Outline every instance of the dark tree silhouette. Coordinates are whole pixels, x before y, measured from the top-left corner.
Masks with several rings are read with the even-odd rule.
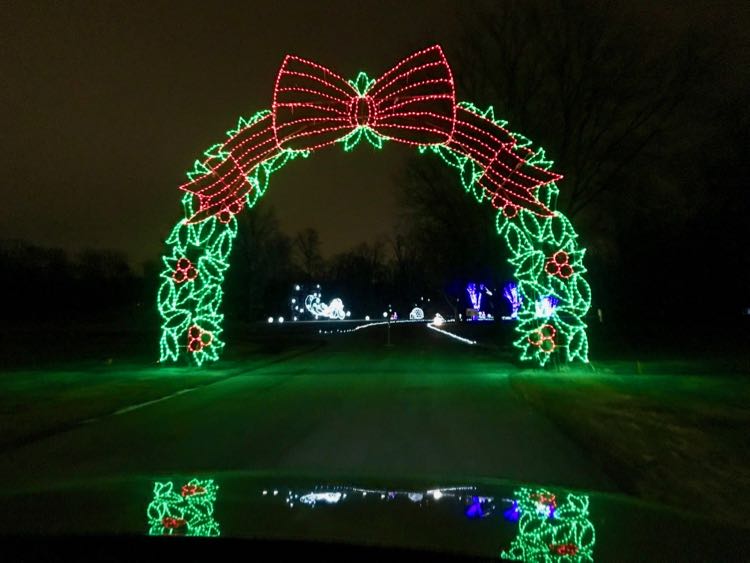
[[[324,265],[324,261],[321,254],[320,243],[320,237],[318,231],[312,228],[307,228],[297,233],[293,240],[293,256],[297,265],[300,269],[306,281],[310,282],[320,277],[323,272]]]
[[[458,53],[462,71],[458,75],[459,85],[465,96],[479,105],[495,105],[497,115],[510,122],[509,128],[527,135],[544,148],[566,177],[558,206],[570,217],[576,216],[609,191],[620,190],[625,186],[631,191],[645,188],[632,180],[642,177],[641,171],[659,166],[670,150],[665,141],[680,123],[675,113],[696,88],[697,79],[707,68],[708,58],[696,50],[702,43],[690,32],[674,38],[661,32],[655,24],[650,30],[634,10],[621,4],[558,1],[494,2],[475,5],[464,16],[464,36]]]
[[[232,255],[232,270],[227,279],[227,313],[245,320],[257,320],[272,308],[272,304],[283,302],[291,277],[291,266],[292,244],[290,239],[280,231],[278,219],[273,208],[260,205],[250,211],[238,215],[238,231],[236,245]]]

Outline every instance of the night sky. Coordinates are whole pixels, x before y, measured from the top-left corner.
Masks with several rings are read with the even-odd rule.
[[[451,52],[459,30],[456,3],[444,0],[349,2],[244,2],[233,6],[203,2],[139,3],[76,2],[62,3],[14,3],[3,6],[0,102],[2,114],[3,196],[0,208],[0,236],[74,250],[87,247],[118,249],[128,254],[133,264],[158,257],[164,238],[180,214],[178,185],[185,181],[185,173],[204,149],[222,140],[240,115],[247,116],[270,106],[274,76],[286,52],[320,62],[347,78],[364,69],[374,78],[413,51],[435,43],[443,44],[456,71]],[[334,147],[291,165],[276,175],[262,205],[274,205],[288,234],[311,225],[320,231],[325,256],[346,249],[358,242],[389,233],[397,221],[395,182],[411,149],[390,144],[380,153],[364,145],[350,155]],[[686,17],[663,7],[647,14],[679,25]],[[717,15],[704,5],[701,17]]]
[[[378,2],[376,9],[365,9],[360,2],[246,2],[233,6],[202,2],[156,3],[18,3],[4,7],[3,58],[3,128],[0,150],[4,156],[3,204],[0,208],[0,237],[25,238],[33,242],[75,250],[83,247],[113,248],[127,252],[134,263],[158,256],[164,238],[180,214],[178,186],[203,150],[222,140],[240,115],[248,116],[270,106],[274,76],[286,52],[318,61],[349,78],[364,69],[375,77],[412,51],[447,38],[456,30],[451,3],[432,0],[425,2]],[[364,147],[349,156],[334,148],[289,166],[275,176],[262,204],[275,206],[288,233],[311,225],[320,230],[325,255],[345,249],[354,243],[387,233],[395,222],[394,176],[411,150],[390,145],[380,154]]]

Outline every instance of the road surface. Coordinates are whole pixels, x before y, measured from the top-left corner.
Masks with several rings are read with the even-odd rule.
[[[335,337],[316,350],[171,397],[100,418],[22,446],[3,450],[0,460],[0,475],[6,491],[50,486],[67,481],[94,480],[118,475],[209,474],[221,471],[276,471],[309,475],[390,478],[497,478],[545,485],[609,491],[614,487],[592,460],[551,423],[515,394],[510,379],[519,369],[501,361],[488,350],[459,343],[419,325],[393,328],[393,347],[386,347],[383,327]]]

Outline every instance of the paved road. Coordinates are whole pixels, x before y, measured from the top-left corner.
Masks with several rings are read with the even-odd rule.
[[[376,328],[349,335],[337,335],[327,345],[311,353],[253,371],[169,399],[96,421],[3,453],[0,457],[0,476],[7,491],[68,480],[86,480],[113,476],[246,470],[275,471],[334,476],[470,478],[488,477],[589,489],[612,489],[611,483],[580,450],[553,425],[514,394],[509,378],[516,368],[500,362],[487,351],[461,344],[419,326],[394,329],[394,348],[385,348]]]

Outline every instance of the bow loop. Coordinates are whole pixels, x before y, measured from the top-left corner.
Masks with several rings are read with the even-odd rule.
[[[273,127],[278,148],[300,150],[317,148],[335,142],[350,132],[356,125],[352,126],[351,115],[352,100],[357,99],[357,93],[347,81],[327,68],[307,60],[291,55],[285,58],[277,76],[273,100]]]
[[[456,114],[455,90],[452,73],[440,46],[433,46],[412,55],[395,66],[378,79],[367,93],[375,100],[376,113],[372,126],[379,134],[404,143],[422,145],[442,144],[450,141],[455,128]]]

